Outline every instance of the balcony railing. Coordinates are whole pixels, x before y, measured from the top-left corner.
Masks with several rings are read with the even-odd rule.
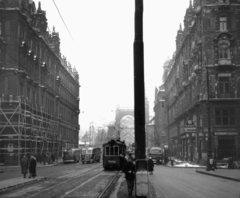
[[[214,97],[212,98],[228,98],[226,99],[233,98],[237,98],[237,94],[235,92],[231,92],[229,93],[220,93],[210,94]]]
[[[219,65],[231,65],[231,59],[219,59],[219,62],[218,60]]]

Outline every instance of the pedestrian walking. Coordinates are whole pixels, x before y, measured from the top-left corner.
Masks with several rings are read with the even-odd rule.
[[[135,165],[133,164],[133,160],[130,156],[127,160],[128,161],[124,164],[123,171],[125,174],[125,178],[127,183],[128,193],[129,197],[133,196],[132,195],[133,190],[134,186],[135,174]]]
[[[153,161],[151,157],[149,157],[148,162],[148,170],[150,173],[150,175],[152,175],[154,170],[154,165]]]
[[[27,160],[26,155],[23,155],[22,159],[21,160],[21,173],[22,173],[24,178],[26,178],[26,174],[28,173],[28,158]]]
[[[30,160],[29,167],[29,171],[30,175],[29,173],[29,178],[33,177],[34,178],[37,176],[36,171],[36,158],[33,156],[32,155]]]

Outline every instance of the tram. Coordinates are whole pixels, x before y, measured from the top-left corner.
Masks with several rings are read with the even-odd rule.
[[[114,169],[115,170],[121,170],[123,166],[125,159],[126,152],[127,148],[125,143],[124,141],[116,140],[110,140],[110,141],[104,144],[103,145],[103,166],[104,170]]]

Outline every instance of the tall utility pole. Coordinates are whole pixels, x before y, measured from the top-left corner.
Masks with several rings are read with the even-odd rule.
[[[209,95],[209,73],[207,65],[206,64],[207,80],[207,102],[208,118],[208,148],[207,155],[208,159],[206,160],[208,160],[206,170],[210,170],[211,169],[210,160],[210,158],[211,160],[213,156],[212,155],[212,149],[211,134],[211,117],[210,117],[211,115],[210,110]]]
[[[145,101],[144,78],[144,56],[143,33],[143,0],[135,0],[135,29],[134,52],[134,106],[135,128],[135,143],[136,141],[135,149],[135,153],[136,159],[145,159],[145,146],[145,138]]]

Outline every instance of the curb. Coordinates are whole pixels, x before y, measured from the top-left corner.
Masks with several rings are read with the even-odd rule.
[[[192,167],[188,166],[184,167],[183,165],[183,167],[177,166],[167,166],[165,167],[174,168],[196,168],[194,169],[199,168],[201,168],[202,169],[206,167]]]
[[[174,168],[198,168],[202,169],[207,168],[205,166],[199,167],[185,166],[171,166],[165,165],[165,167]]]
[[[237,179],[224,176],[213,174],[207,172],[199,171],[196,170],[197,173],[203,174],[207,175],[221,178],[235,181],[240,182],[240,179]]]
[[[46,179],[46,177],[40,177],[42,178],[37,178],[39,179],[32,180],[22,183],[10,186],[0,189],[0,193],[10,189],[12,189],[23,186],[24,185],[32,183],[33,184],[41,181]]]

